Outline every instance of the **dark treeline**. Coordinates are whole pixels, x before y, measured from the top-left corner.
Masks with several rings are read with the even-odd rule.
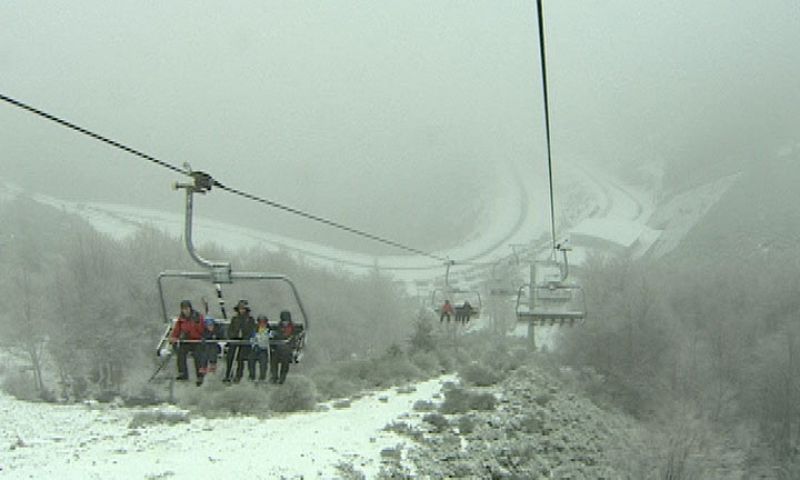
[[[37,393],[50,398],[78,398],[102,391],[118,391],[127,384],[140,383],[152,373],[157,361],[155,354],[156,343],[164,328],[156,283],[157,274],[164,269],[199,270],[185,251],[182,242],[154,229],[145,228],[125,240],[116,240],[97,231],[81,218],[23,197],[0,204],[0,247],[2,302],[0,317],[0,348],[18,358],[25,371],[30,368]],[[283,252],[272,253],[256,250],[232,253],[217,245],[200,250],[208,258],[231,261],[234,270],[278,272],[290,276],[298,287],[312,321],[305,363],[311,367],[338,360],[382,354],[393,344],[403,344],[412,335],[416,310],[400,288],[387,276],[375,271],[361,277],[318,268]],[[167,298],[173,316],[181,298]],[[238,298],[228,298],[229,305]],[[263,299],[251,298],[256,304]]]

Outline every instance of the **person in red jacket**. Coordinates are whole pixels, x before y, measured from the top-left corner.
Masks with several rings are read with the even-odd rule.
[[[181,312],[171,332],[170,341],[177,349],[177,363],[178,375],[176,379],[180,381],[188,380],[187,355],[192,352],[198,386],[202,384],[203,380],[203,375],[200,371],[201,361],[199,351],[201,347],[200,340],[202,340],[205,324],[203,315],[193,309],[190,300],[183,300],[180,305]]]
[[[450,299],[446,299],[444,303],[440,309],[440,322],[441,324],[446,316],[448,322],[449,323],[453,314],[453,307],[449,300]]]

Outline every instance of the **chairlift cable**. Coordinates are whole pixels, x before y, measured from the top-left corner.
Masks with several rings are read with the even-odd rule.
[[[548,92],[546,64],[544,27],[542,8],[542,0],[537,0],[537,6],[538,28],[540,52],[540,59],[542,75],[543,96],[547,152],[550,208],[552,245],[554,256],[557,247],[555,221],[554,193],[551,148],[550,119],[549,111]]]
[[[364,238],[415,254],[444,262],[446,258],[415,248],[407,246],[398,242],[318,216],[232,187],[227,186],[216,180],[213,180],[213,185],[229,193],[320,223],[333,227]],[[186,175],[186,170],[132,148],[103,136],[70,122],[0,93],[0,99],[17,107],[30,112],[39,116],[131,154],[144,159],[175,172]]]
[[[30,112],[68,128],[127,152],[135,156],[145,159],[165,168],[181,174],[186,174],[185,170],[179,167],[175,166],[115,141],[79,126],[75,124],[43,111],[0,93],[0,99],[9,103],[17,107]]]
[[[380,236],[369,233],[365,231],[344,225],[322,217],[264,198],[255,195],[223,184],[214,179],[214,186],[229,193],[302,217],[320,223],[345,231],[349,233],[412,253],[445,262],[446,258],[420,250]]]

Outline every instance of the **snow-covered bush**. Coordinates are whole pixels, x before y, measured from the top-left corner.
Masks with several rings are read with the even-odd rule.
[[[336,469],[339,476],[342,480],[363,480],[367,477],[353,465],[352,462],[341,462],[336,465]]]
[[[497,372],[479,363],[475,362],[476,363],[471,363],[459,369],[459,377],[465,382],[472,385],[484,387],[493,385],[499,382],[502,378]]]
[[[359,390],[359,385],[354,381],[343,376],[334,368],[325,367],[313,370],[309,373],[309,377],[313,382],[317,391],[318,399],[323,401],[328,399],[348,397]]]
[[[180,423],[185,423],[189,422],[189,417],[188,412],[176,410],[153,410],[151,411],[145,411],[136,413],[129,424],[129,429],[135,429],[150,425],[159,424],[173,425]]]
[[[33,401],[39,400],[39,396],[31,375],[23,372],[9,373],[3,377],[2,388],[4,392],[20,400]]]
[[[346,398],[348,399],[341,399],[334,402],[332,406],[336,409],[343,409],[351,407],[352,403],[352,399]]]
[[[409,358],[413,365],[417,367],[422,373],[430,375],[436,375],[446,370],[441,364],[439,357],[434,352],[418,351],[417,352],[409,353]]]
[[[421,431],[415,427],[405,422],[400,421],[400,422],[395,421],[390,424],[386,425],[383,430],[393,432],[399,435],[405,436],[414,440],[418,442],[423,440],[423,435]]]
[[[428,401],[424,400],[419,400],[414,403],[412,407],[414,411],[434,411],[436,408],[433,402]]]
[[[130,384],[122,393],[122,398],[126,406],[144,406],[155,405],[163,402],[164,400],[154,388],[149,384],[145,383],[143,384]]]
[[[433,327],[433,323],[427,312],[420,312],[414,324],[413,334],[409,339],[409,354],[418,354],[424,352],[430,352],[436,349],[438,343],[436,337],[432,335]]]
[[[196,401],[197,408],[204,413],[228,413],[260,416],[265,415],[269,408],[269,397],[266,390],[249,383],[244,383],[235,386],[223,387],[219,384],[209,384],[207,388],[191,390],[189,394],[192,398],[187,401]]]
[[[338,378],[344,379],[358,384],[362,389],[386,387],[403,383],[425,377],[422,373],[405,355],[392,357],[388,355],[377,359],[364,359],[348,361],[337,365],[336,369]]]
[[[426,414],[422,420],[434,426],[436,431],[441,432],[446,430],[450,426],[449,422],[445,416],[439,413],[433,413]]]
[[[445,391],[445,400],[440,407],[439,411],[444,414],[464,413],[473,410],[492,410],[495,408],[497,401],[493,394],[489,393],[480,393],[458,388],[453,388]]]
[[[458,419],[456,424],[461,435],[467,435],[473,432],[475,428],[476,424],[476,420],[468,415],[461,415]]]
[[[288,378],[285,384],[270,389],[269,402],[269,406],[272,411],[279,412],[293,412],[298,411],[313,410],[316,404],[317,398],[317,393],[314,383],[307,377],[300,375],[295,375]]]
[[[457,363],[444,349],[438,349],[434,352],[440,365],[442,370],[446,372],[452,371]]]

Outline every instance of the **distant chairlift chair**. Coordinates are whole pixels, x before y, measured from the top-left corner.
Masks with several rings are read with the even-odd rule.
[[[446,270],[443,288],[436,288],[432,291],[430,303],[433,311],[437,316],[441,315],[443,305],[445,300],[449,300],[453,307],[454,311],[462,306],[466,300],[470,305],[470,319],[479,319],[482,309],[482,300],[480,292],[476,290],[458,288],[450,284],[449,277],[450,267],[456,263],[451,260],[445,263]]]
[[[559,245],[556,250],[563,252],[563,264],[554,260],[535,262],[531,264],[531,283],[521,286],[517,295],[516,310],[518,321],[527,323],[534,326],[545,325],[572,325],[577,322],[583,322],[586,317],[586,308],[584,292],[580,285],[567,281],[568,273],[567,248]]]

